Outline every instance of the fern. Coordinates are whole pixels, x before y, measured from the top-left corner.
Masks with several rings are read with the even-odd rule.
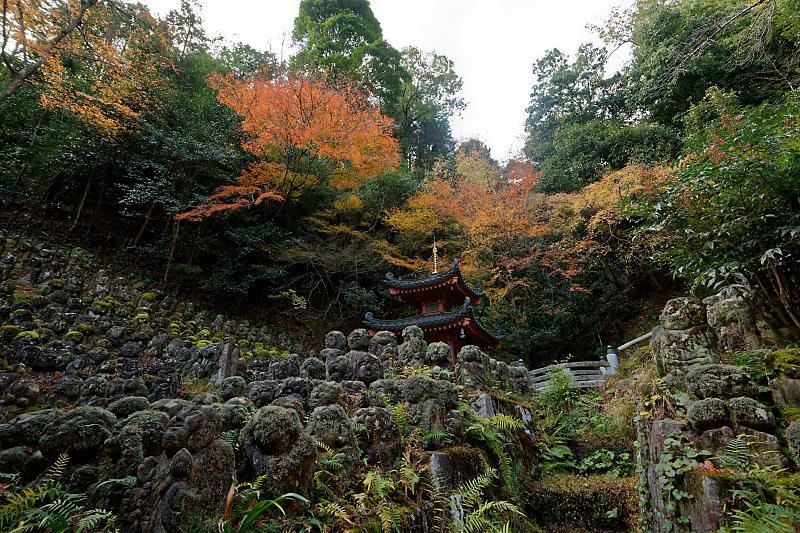
[[[450,527],[455,531],[460,531],[465,533],[492,532],[505,532],[509,530],[510,524],[506,521],[501,525],[497,524],[490,516],[494,513],[509,513],[523,515],[517,506],[507,501],[497,500],[483,501],[484,492],[498,475],[494,469],[487,467],[486,471],[482,474],[461,484],[450,499],[451,505],[460,505],[460,509],[454,509],[455,519],[450,519]]]
[[[748,442],[742,435],[738,435],[727,442],[724,455],[715,458],[720,460],[722,464],[725,468],[731,468],[739,470],[745,470],[748,465]]]
[[[420,439],[424,442],[429,441],[438,441],[444,444],[455,441],[455,434],[435,428],[423,434],[422,439]]]
[[[800,523],[800,513],[775,504],[760,502],[753,503],[748,501],[744,503],[747,508],[734,511],[731,515],[731,522],[730,531],[745,533],[792,533],[796,531],[794,524]]]
[[[108,484],[119,484],[128,487],[132,486],[137,480],[137,476],[128,476],[121,478],[116,478],[108,479],[102,482],[97,485],[98,488]]]
[[[349,524],[353,524],[352,523],[347,512],[343,506],[337,503],[333,502],[327,502],[317,507],[317,510],[321,513],[329,515],[339,519]]]
[[[80,533],[97,531],[100,525],[106,523],[106,528],[113,528],[114,524],[116,520],[116,516],[112,512],[101,509],[90,509],[92,510],[85,511],[78,522],[76,528],[76,533]]]
[[[498,414],[485,419],[489,424],[494,427],[505,433],[510,433],[517,430],[525,429],[524,423],[518,418],[514,416],[503,414]]]
[[[239,429],[230,429],[232,430],[225,431],[221,434],[220,438],[225,442],[229,444],[236,451],[238,442],[239,434]]]
[[[62,477],[71,458],[67,452],[62,452],[54,464],[50,466],[46,472],[43,475],[41,479],[41,483],[46,484],[50,484],[55,482]]]
[[[56,487],[49,487],[37,486],[32,488],[24,488],[18,491],[6,495],[7,503],[0,508],[0,526],[7,526],[19,521],[46,500],[57,492]]]

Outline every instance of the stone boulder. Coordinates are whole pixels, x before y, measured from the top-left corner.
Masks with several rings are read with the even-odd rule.
[[[382,364],[386,367],[391,365],[398,360],[398,345],[396,336],[393,332],[387,331],[379,331],[370,339],[369,349],[369,353],[378,357]]]
[[[162,441],[163,451],[159,457],[149,456],[137,470],[137,481],[123,506],[127,511],[121,518],[122,529],[139,532],[174,533],[186,531],[196,517],[212,515],[222,510],[235,468],[234,452],[230,445],[218,438],[222,426],[219,414],[212,407],[193,405],[182,410],[170,420]]]
[[[471,345],[467,345],[460,350],[457,356],[457,361],[455,369],[456,381],[458,384],[479,390],[484,390],[489,377],[489,368],[488,370],[489,359],[478,347]]]
[[[300,377],[311,379],[325,379],[326,373],[325,363],[316,357],[308,357],[302,364],[300,368]]]
[[[737,295],[729,296],[719,294],[704,299],[703,303],[707,306],[707,317],[708,323],[713,329],[718,340],[718,349],[723,352],[733,350],[752,350],[760,347],[760,336],[753,311],[745,299]]]
[[[762,431],[773,432],[775,429],[775,419],[773,415],[767,407],[756,400],[748,397],[739,397],[731,399],[728,403],[728,406],[734,426],[738,428],[749,428]]]
[[[247,387],[247,398],[250,399],[255,407],[259,408],[269,404],[277,397],[280,389],[280,383],[274,380],[262,380],[251,382]]]
[[[296,377],[300,375],[300,368],[299,357],[295,354],[284,357],[280,357],[272,359],[269,364],[269,368],[266,374],[266,379],[281,380],[291,377]]]
[[[103,449],[104,442],[111,436],[111,432],[117,423],[117,418],[112,412],[99,407],[81,406],[64,413],[44,427],[38,445],[45,457],[56,459],[60,453],[69,450],[72,458],[79,461],[91,460]]]
[[[400,437],[396,423],[390,412],[381,407],[360,408],[355,412],[353,420],[356,425],[355,433],[359,444],[359,448],[365,452],[368,464],[388,467],[392,465],[400,454],[401,448]]]
[[[740,367],[732,365],[714,364],[695,366],[686,375],[687,388],[690,396],[695,399],[718,398],[726,399],[744,396],[753,397],[758,394],[758,388],[751,376]]]
[[[350,350],[361,351],[366,351],[369,347],[371,339],[369,334],[366,329],[361,328],[353,331],[347,336],[347,344]]]
[[[339,382],[352,379],[354,375],[355,369],[352,361],[345,356],[342,355],[338,356],[329,357],[326,362],[326,379],[329,381],[335,381]]]
[[[681,297],[669,300],[666,304],[659,318],[660,325],[666,330],[685,330],[697,326],[706,324],[706,308],[701,302],[693,298],[687,297]]]
[[[352,354],[354,353],[358,355],[352,359],[354,368],[353,375],[355,380],[363,382],[367,387],[372,383],[383,378],[384,369],[383,365],[378,357],[367,352],[349,352]]]
[[[112,412],[120,420],[124,419],[136,412],[145,410],[151,405],[147,398],[138,396],[128,396],[115,401],[108,406],[108,410]]]
[[[245,391],[247,384],[244,378],[240,376],[232,376],[224,379],[220,385],[217,393],[221,400],[226,401],[235,397],[241,396]]]
[[[724,401],[718,398],[707,398],[692,403],[687,411],[687,419],[694,429],[699,433],[709,429],[725,426],[730,424],[730,418],[727,407]]]
[[[451,350],[449,345],[443,342],[434,342],[429,344],[426,351],[425,360],[426,364],[433,366],[438,366],[443,369],[452,369],[453,365],[451,357]]]
[[[304,432],[297,412],[283,407],[269,405],[257,410],[239,436],[238,447],[245,459],[238,476],[240,481],[254,480],[263,475],[267,475],[270,482],[262,487],[264,498],[272,499],[290,491],[309,497],[313,484],[313,475],[316,457],[316,446],[310,436]]]
[[[29,446],[37,446],[40,439],[44,434],[44,430],[63,415],[63,411],[56,409],[46,409],[38,411],[34,411],[21,414],[4,424],[0,424],[0,448],[9,448],[22,445]]]
[[[796,466],[800,467],[800,420],[797,420],[790,425],[786,431],[785,435],[788,446],[791,451]]]
[[[664,375],[675,369],[686,369],[695,365],[719,362],[719,355],[716,347],[717,341],[712,329],[706,325],[698,325],[687,329],[679,330],[669,330],[661,326],[654,328],[650,344],[659,374]]]
[[[324,381],[316,385],[312,391],[309,402],[311,407],[314,408],[321,406],[337,404],[343,401],[345,393],[345,391],[341,384],[333,381]]]
[[[331,459],[337,460],[341,465],[342,474],[339,481],[345,488],[356,479],[353,475],[359,464],[359,454],[356,440],[351,422],[344,410],[340,405],[317,406],[310,415],[306,431],[315,441],[324,444],[324,449],[332,451]]]
[[[418,364],[423,363],[427,349],[427,344],[424,338],[423,330],[416,325],[412,325],[405,328],[402,333],[403,342],[398,348],[398,360],[402,363],[409,363],[414,362]]]
[[[342,332],[338,331],[331,331],[326,334],[324,344],[325,342],[325,348],[334,349],[344,352],[347,348],[348,345],[347,338]]]

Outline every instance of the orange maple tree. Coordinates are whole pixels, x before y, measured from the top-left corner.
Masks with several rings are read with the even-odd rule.
[[[35,83],[41,87],[41,105],[48,110],[67,110],[109,139],[134,126],[141,113],[155,101],[158,89],[166,85],[164,72],[172,65],[164,53],[169,44],[165,29],[142,6],[113,6],[98,0],[10,0],[2,3],[2,60],[11,77],[11,82],[0,94],[0,100],[10,95],[34,73],[38,73]]]
[[[461,173],[450,179],[437,177],[427,183],[424,189],[410,198],[406,206],[388,213],[386,219],[387,224],[402,236],[406,251],[413,254],[427,248],[435,235],[439,240],[440,246],[447,254],[461,259],[463,269],[469,276],[483,280],[494,297],[501,297],[514,287],[515,282],[505,278],[508,270],[504,265],[513,255],[514,249],[544,230],[541,214],[543,203],[540,197],[531,193],[540,176],[531,165],[521,161],[512,161],[504,175],[491,186],[471,179]],[[421,258],[414,261],[406,257],[398,257],[387,254],[386,259],[397,265],[407,266],[413,264],[419,266],[426,261]]]
[[[304,74],[281,74],[266,71],[243,79],[228,75],[213,74],[208,85],[218,90],[218,99],[242,117],[241,127],[246,137],[242,144],[243,148],[260,159],[241,172],[236,184],[218,188],[205,204],[185,213],[177,215],[177,219],[200,220],[216,212],[242,208],[259,204],[266,200],[297,200],[305,191],[319,187],[323,182],[337,189],[356,188],[379,173],[395,168],[400,164],[396,141],[391,135],[392,121],[370,102],[369,95],[340,82],[335,84],[323,78]]]

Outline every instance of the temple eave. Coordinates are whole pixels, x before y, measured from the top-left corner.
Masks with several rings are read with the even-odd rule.
[[[466,337],[473,339],[479,344],[498,347],[502,337],[489,331],[481,325],[468,313],[466,314],[449,317],[443,321],[435,321],[436,315],[418,315],[402,319],[390,320],[383,320],[368,318],[362,322],[372,332],[384,330],[400,333],[407,327],[417,325],[426,333],[442,333],[457,328],[464,328]]]

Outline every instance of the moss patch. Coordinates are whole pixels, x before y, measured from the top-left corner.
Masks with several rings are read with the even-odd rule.
[[[524,488],[525,513],[548,531],[626,531],[633,530],[638,515],[636,482],[636,477],[620,478],[601,476],[564,475],[562,476],[545,478]]]

